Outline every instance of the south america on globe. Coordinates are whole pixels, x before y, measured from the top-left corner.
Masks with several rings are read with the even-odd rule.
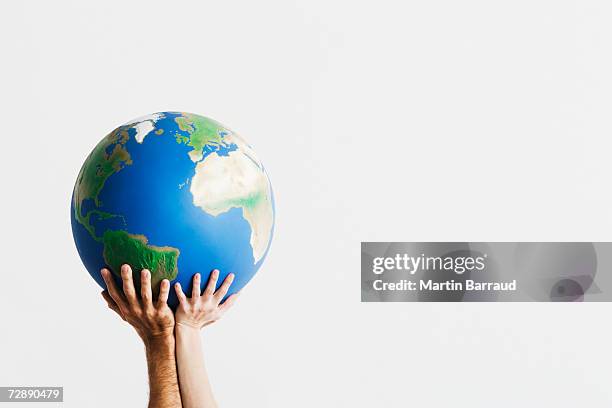
[[[271,243],[274,225],[274,201],[271,186],[266,171],[250,146],[238,135],[214,120],[194,114],[181,112],[160,112],[136,119],[116,128],[96,146],[86,159],[78,175],[71,200],[71,224],[77,250],[88,272],[101,287],[106,288],[100,272],[103,267],[109,268],[120,285],[120,266],[125,263],[132,267],[135,283],[140,282],[139,275],[142,269],[150,269],[154,293],[158,292],[160,283],[164,278],[190,289],[193,274],[202,273],[202,288],[206,285],[209,273],[214,269],[220,270],[218,286],[230,272],[236,275],[228,296],[242,289],[262,265]],[[174,308],[178,303],[174,291],[170,291],[169,305]]]

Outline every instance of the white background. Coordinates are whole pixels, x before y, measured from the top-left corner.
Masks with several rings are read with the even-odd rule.
[[[612,307],[607,304],[360,304],[360,241],[521,240],[612,240],[611,132],[612,88],[612,5],[607,1],[339,1],[38,1],[4,2],[0,8],[1,215],[2,279],[0,286],[0,385],[64,385],[66,407],[145,406],[148,397],[143,346],[133,331],[104,306],[98,287],[82,267],[72,240],[69,219],[70,194],[80,165],[93,146],[114,127],[140,115],[163,110],[191,111],[215,118],[247,138],[267,167],[277,198],[276,232],[268,259],[233,311],[204,334],[207,362],[218,400],[226,407],[551,407],[608,407],[612,402],[611,373]]]

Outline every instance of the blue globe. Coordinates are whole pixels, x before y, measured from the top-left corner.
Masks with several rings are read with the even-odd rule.
[[[263,166],[249,145],[238,135],[219,123],[203,116],[181,112],[160,112],[133,120],[115,129],[96,146],[84,162],[74,187],[71,204],[71,221],[74,240],[80,256],[88,272],[101,287],[106,288],[100,272],[103,267],[108,267],[120,285],[120,266],[126,262],[134,270],[134,282],[138,284],[140,271],[145,268],[151,271],[153,290],[157,294],[161,280],[168,279],[190,290],[192,277],[197,271],[202,274],[202,288],[206,284],[209,273],[214,269],[220,269],[219,284],[231,272],[236,275],[228,296],[242,289],[260,268],[268,252],[274,229],[274,201],[270,182]],[[170,291],[169,305],[175,309],[178,302],[175,293]]]

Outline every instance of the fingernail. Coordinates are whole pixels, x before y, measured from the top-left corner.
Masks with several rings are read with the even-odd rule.
[[[213,272],[213,274],[218,275],[219,274],[219,270],[218,269],[214,269]]]
[[[198,273],[196,273],[195,276],[196,279],[200,279],[200,274]]]

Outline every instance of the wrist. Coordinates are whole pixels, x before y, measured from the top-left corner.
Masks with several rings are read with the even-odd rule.
[[[147,350],[169,349],[174,348],[174,336],[171,330],[167,332],[158,333],[154,334],[149,334],[145,336],[142,336],[143,341]]]
[[[175,324],[175,331],[178,332],[187,333],[192,332],[199,333],[201,329],[201,327],[189,322],[181,322],[177,321]]]

